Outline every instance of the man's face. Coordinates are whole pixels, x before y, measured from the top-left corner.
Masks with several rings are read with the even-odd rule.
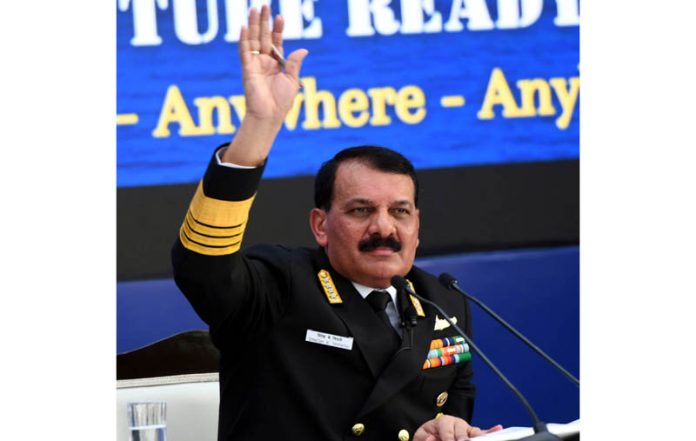
[[[340,274],[355,282],[374,288],[385,288],[389,286],[391,277],[395,275],[405,276],[412,266],[418,244],[419,220],[419,211],[415,206],[415,188],[412,180],[408,175],[382,172],[356,160],[342,162],[337,168],[330,211],[314,208],[310,216],[310,223],[317,243],[325,249],[331,264]]]

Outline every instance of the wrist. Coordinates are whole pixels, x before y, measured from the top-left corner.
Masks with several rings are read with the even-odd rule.
[[[242,121],[240,125],[240,132],[245,128],[254,132],[262,132],[272,134],[274,138],[279,131],[285,119],[281,117],[263,116],[259,116],[252,113],[247,113]]]
[[[257,167],[263,165],[269,153],[273,143],[280,129],[281,124],[265,118],[260,119],[252,117],[245,117],[237,133],[220,159],[224,162],[228,162],[243,166]]]

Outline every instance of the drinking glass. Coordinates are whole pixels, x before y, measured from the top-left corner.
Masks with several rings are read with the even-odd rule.
[[[166,441],[166,402],[162,401],[155,402],[136,402],[128,403],[129,441]]]

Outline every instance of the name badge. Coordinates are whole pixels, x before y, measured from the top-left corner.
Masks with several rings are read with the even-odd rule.
[[[309,342],[338,348],[347,350],[351,350],[353,345],[353,337],[348,337],[330,334],[324,332],[320,332],[308,329],[306,335],[306,341]]]

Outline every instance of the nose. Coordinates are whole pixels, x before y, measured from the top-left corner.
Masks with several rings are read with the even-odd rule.
[[[393,220],[389,214],[387,210],[376,210],[371,218],[371,221],[369,227],[368,232],[370,236],[377,234],[384,238],[388,237],[394,233],[395,231]]]

